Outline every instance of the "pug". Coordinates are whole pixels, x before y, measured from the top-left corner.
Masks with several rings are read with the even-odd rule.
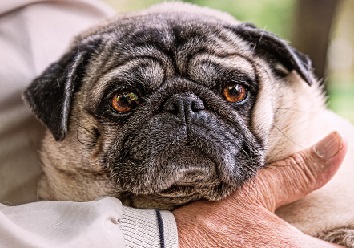
[[[338,130],[350,140],[354,140],[353,128],[348,122],[326,109],[323,89],[313,75],[310,59],[273,34],[247,23],[242,23],[225,13],[188,4],[174,2],[161,4],[139,12],[122,15],[77,36],[68,51],[56,62],[50,65],[24,92],[24,98],[34,114],[47,128],[40,153],[44,174],[39,186],[39,199],[85,201],[104,196],[118,197],[124,204],[139,208],[151,208],[172,209],[192,201],[203,199],[214,201],[222,199],[253,177],[259,169],[274,161],[284,158],[311,145],[334,129]],[[341,169],[327,185],[301,200],[278,210],[277,214],[307,234],[354,248],[354,183],[353,148],[349,145],[349,153]]]

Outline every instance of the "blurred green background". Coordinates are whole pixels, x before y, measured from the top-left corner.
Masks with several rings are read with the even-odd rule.
[[[313,60],[316,74],[325,83],[328,95],[328,104],[331,109],[348,119],[354,124],[354,18],[353,14],[354,8],[354,0],[246,0],[187,0],[184,2],[189,2],[225,11],[233,15],[240,20],[255,23],[258,27],[266,29],[289,41],[293,46],[309,55]],[[117,10],[118,13],[132,11],[142,9],[156,3],[161,2],[160,0],[103,0]]]

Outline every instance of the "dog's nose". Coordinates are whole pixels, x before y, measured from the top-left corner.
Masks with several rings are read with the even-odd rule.
[[[172,114],[187,122],[189,122],[191,117],[202,110],[204,110],[204,104],[202,100],[197,96],[191,93],[182,93],[180,94],[176,94],[167,100],[163,106],[163,110]]]

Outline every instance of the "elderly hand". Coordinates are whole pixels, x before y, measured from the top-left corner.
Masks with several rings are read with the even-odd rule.
[[[279,207],[297,200],[326,184],[336,172],[344,158],[348,145],[338,133],[333,132],[322,140],[312,147],[297,153],[281,161],[274,162],[260,171],[254,179],[246,182],[244,186],[222,201],[216,202],[208,202],[202,201],[189,204],[174,211],[179,233],[179,241],[180,247],[254,247],[293,247],[310,248],[341,247],[309,236],[300,231],[275,215],[274,211]]]

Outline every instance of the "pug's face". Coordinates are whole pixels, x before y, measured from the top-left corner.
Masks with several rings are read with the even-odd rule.
[[[89,200],[99,196],[109,195],[118,197],[126,203],[138,207],[152,207],[169,208],[199,199],[218,200],[226,196],[255,174],[257,170],[265,164],[265,154],[272,122],[273,108],[272,95],[278,81],[294,70],[307,81],[308,77],[305,59],[279,39],[250,25],[237,23],[217,14],[205,14],[205,10],[194,7],[197,12],[182,11],[189,5],[176,4],[183,10],[171,11],[167,3],[162,7],[145,12],[124,16],[77,38],[70,51],[50,67],[30,85],[24,95],[35,115],[49,128],[42,150],[42,158],[47,190],[43,197],[67,200]],[[277,69],[281,63],[282,70]]]

